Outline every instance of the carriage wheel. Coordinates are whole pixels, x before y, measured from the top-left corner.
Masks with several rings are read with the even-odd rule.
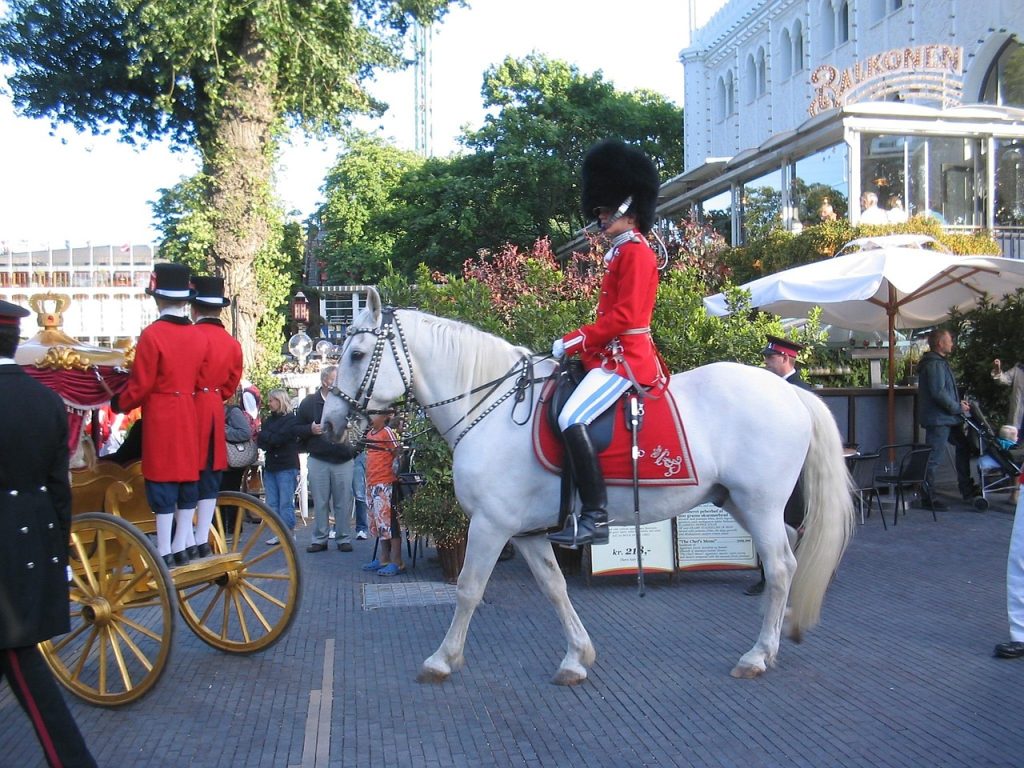
[[[174,626],[175,598],[168,569],[146,536],[124,520],[104,513],[86,513],[72,517],[69,563],[72,573],[70,592],[70,632],[40,644],[40,649],[58,680],[74,694],[95,705],[114,706],[134,701],[155,685],[166,665],[170,652]]]
[[[295,545],[290,533],[272,510],[253,496],[235,492],[220,492],[209,542],[215,553],[236,556],[223,573],[203,583],[182,586],[178,591],[180,611],[186,622],[203,641],[216,648],[234,653],[248,653],[264,649],[276,642],[289,626],[297,610],[300,596],[300,583]],[[274,537],[278,538],[278,544],[267,545],[266,541]]]

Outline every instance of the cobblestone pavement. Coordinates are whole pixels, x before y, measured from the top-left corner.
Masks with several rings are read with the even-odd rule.
[[[876,513],[858,531],[826,599],[822,624],[799,646],[785,640],[776,666],[758,681],[733,680],[728,671],[753,642],[759,623],[759,600],[742,594],[757,575],[747,572],[707,572],[649,579],[646,598],[637,598],[634,578],[599,579],[588,587],[580,575],[569,575],[570,594],[598,649],[598,659],[586,684],[569,689],[549,683],[565,648],[560,627],[520,557],[498,564],[469,632],[465,668],[441,686],[414,683],[419,665],[439,644],[451,618],[454,597],[429,549],[405,575],[388,580],[361,571],[374,542],[355,542],[355,553],[300,553],[304,595],[293,627],[275,647],[251,656],[226,655],[202,643],[179,620],[169,667],[156,687],[138,702],[119,709],[97,708],[67,697],[101,766],[216,767],[429,766],[891,766],[1024,766],[1024,662],[993,659],[992,645],[1006,639],[1005,560],[1013,510],[1004,498],[983,514],[946,497],[953,507],[934,523],[929,513],[915,509],[885,532]],[[44,765],[40,750],[8,687],[0,687],[0,766],[27,768]]]

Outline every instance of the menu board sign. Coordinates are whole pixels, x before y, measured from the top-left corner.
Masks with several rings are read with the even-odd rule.
[[[711,503],[705,503],[694,508],[676,518],[676,544],[679,570],[707,570],[753,568],[757,566],[757,555],[750,535],[723,509]]]
[[[632,525],[611,525],[609,529],[609,543],[601,545],[591,546],[591,575],[624,575],[637,573],[637,560],[636,551],[637,545],[636,528]],[[640,527],[643,567],[645,573],[673,573],[675,568],[672,538],[672,519],[645,524]]]

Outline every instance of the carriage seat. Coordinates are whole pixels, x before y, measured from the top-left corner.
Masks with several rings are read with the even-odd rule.
[[[136,526],[144,533],[155,533],[155,519],[147,503],[140,461],[123,466],[115,462],[100,459],[93,468],[71,470],[72,506],[72,515],[90,512],[104,512],[115,515]]]

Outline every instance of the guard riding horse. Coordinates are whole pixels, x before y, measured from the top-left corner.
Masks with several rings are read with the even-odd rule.
[[[340,440],[349,418],[387,407],[404,396],[414,396],[452,448],[455,492],[470,521],[465,563],[458,580],[457,604],[452,623],[440,647],[421,665],[420,682],[441,682],[461,666],[469,623],[504,544],[511,538],[559,616],[567,638],[567,649],[553,682],[572,685],[583,681],[597,654],[568,596],[565,582],[544,532],[558,523],[561,478],[541,467],[532,450],[530,420],[523,415],[538,403],[541,381],[554,370],[555,363],[463,323],[408,309],[381,308],[379,296],[371,291],[367,308],[354,318],[342,351],[335,388],[328,397],[322,419],[327,431]],[[669,386],[679,408],[699,482],[693,485],[644,487],[641,492],[641,523],[661,521],[710,501],[726,509],[751,536],[764,565],[766,582],[764,618],[756,641],[732,669],[733,677],[757,677],[775,662],[785,617],[789,636],[796,640],[818,622],[824,594],[853,532],[854,512],[840,436],[831,414],[819,397],[791,386],[769,371],[733,363],[716,363],[673,376]],[[783,519],[783,509],[799,477],[806,505],[804,532],[795,555]],[[635,516],[631,486],[608,487],[610,524],[632,524]]]

